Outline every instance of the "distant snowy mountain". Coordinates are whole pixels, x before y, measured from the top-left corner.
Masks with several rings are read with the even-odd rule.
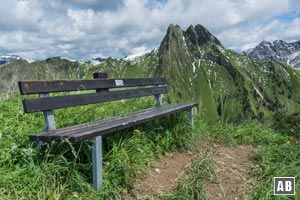
[[[131,55],[125,56],[124,60],[129,61],[131,61],[137,58],[145,55],[146,54],[151,52],[153,50],[144,50],[146,51],[141,51],[137,53]],[[157,49],[154,49],[154,51],[157,51]]]
[[[106,60],[106,59],[99,57],[95,58],[90,60],[92,65],[96,65],[100,64]]]
[[[15,55],[4,55],[0,56],[0,65],[2,65],[7,64],[14,60],[18,60],[21,59],[19,56]]]
[[[270,42],[264,41],[259,44],[255,48],[244,51],[243,54],[255,59],[263,61],[279,61],[279,62],[293,66],[295,68],[300,68],[300,40],[296,42],[290,43],[280,40],[276,40],[272,42]]]
[[[85,60],[79,60],[73,59],[66,57],[59,56],[55,57],[50,57],[45,60],[48,61],[55,60],[59,60],[64,61],[62,60],[68,61],[74,63],[78,62],[78,63],[82,64],[87,63],[91,64],[95,66],[96,65],[98,65],[105,61],[106,59],[98,57],[96,58]]]

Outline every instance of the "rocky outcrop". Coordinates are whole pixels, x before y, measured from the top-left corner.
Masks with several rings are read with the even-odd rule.
[[[243,54],[248,56],[251,58],[256,59],[262,61],[276,61],[293,66],[295,68],[300,68],[300,41],[289,43],[286,42],[281,40],[276,40],[272,42],[262,41],[264,42],[262,42],[254,48],[249,50],[244,51]]]

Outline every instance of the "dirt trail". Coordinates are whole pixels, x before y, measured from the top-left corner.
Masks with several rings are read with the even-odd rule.
[[[249,178],[252,164],[251,163],[251,156],[255,149],[251,146],[226,147],[206,141],[201,141],[192,151],[182,152],[176,152],[163,156],[159,159],[156,162],[150,170],[144,173],[140,179],[140,182],[135,185],[133,193],[125,197],[125,199],[140,199],[145,196],[156,198],[160,192],[167,190],[171,190],[175,188],[176,184],[185,174],[189,169],[192,163],[201,159],[209,150],[209,154],[216,164],[216,183],[204,183],[204,187],[209,198],[213,200],[223,199],[224,200],[228,199],[233,200],[243,199],[249,193],[249,186],[251,189],[251,183],[247,182]]]
[[[135,193],[137,194],[137,198],[147,195],[150,196],[154,196],[160,192],[160,191],[172,189],[176,184],[175,184],[184,174],[188,170],[192,160],[193,156],[192,152],[184,153],[177,152],[164,156],[158,160],[150,170],[142,176],[140,183],[135,186]]]
[[[227,147],[216,145],[214,145],[212,156],[212,158],[216,163],[216,173],[217,183],[205,183],[204,186],[207,194],[209,195],[210,199],[217,200],[222,200],[226,199],[231,200],[235,200],[244,199],[250,192],[252,187],[253,187],[249,181],[251,169],[252,168],[251,157],[255,150],[252,146],[246,145],[235,147]]]

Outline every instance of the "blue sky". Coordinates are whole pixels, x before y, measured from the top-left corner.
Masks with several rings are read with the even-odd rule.
[[[169,24],[179,24],[184,30],[190,25],[201,24],[218,37],[225,47],[239,51],[252,48],[263,40],[271,41],[280,39],[290,42],[300,40],[300,0],[294,0],[177,0],[77,0],[1,0],[0,13],[0,54],[16,54],[27,59],[43,59],[54,56],[59,56],[83,60],[98,57],[106,57],[110,56],[118,58],[150,50],[158,47],[165,34]]]

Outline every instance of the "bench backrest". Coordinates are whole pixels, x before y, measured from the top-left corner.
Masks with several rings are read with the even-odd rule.
[[[40,98],[28,99],[23,100],[24,112],[28,113],[44,111],[50,111],[55,109],[64,108],[97,103],[132,98],[155,95],[154,96],[169,92],[168,91],[166,85],[166,78],[122,78],[118,79],[102,78],[96,78],[98,79],[84,80],[61,80],[27,81],[22,81],[18,82],[21,95],[34,94],[40,94]],[[49,96],[49,93],[88,90],[94,90],[95,88],[97,92],[82,94],[73,94],[61,96]],[[124,88],[126,89],[109,91],[112,88]]]

